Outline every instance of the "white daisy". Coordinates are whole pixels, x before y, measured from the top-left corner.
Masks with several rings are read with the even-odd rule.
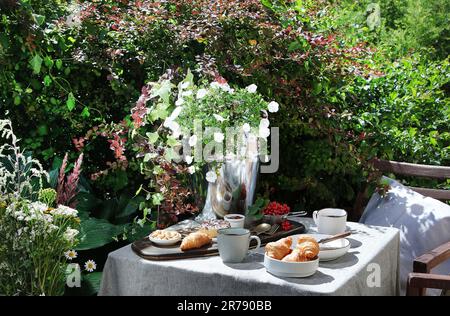
[[[96,263],[92,260],[88,260],[85,264],[84,266],[86,271],[90,272],[94,272],[92,271],[96,270]]]
[[[215,183],[217,179],[217,175],[215,171],[208,171],[206,174],[206,180],[211,183]]]
[[[214,141],[219,142],[217,143],[222,143],[224,139],[224,134],[220,132],[216,132],[215,134],[214,132]]]
[[[207,90],[202,88],[198,90],[196,96],[197,99],[201,99],[205,97],[207,94]]]
[[[213,114],[214,118],[218,121],[221,122],[226,121],[224,120],[226,119],[221,116],[217,114]]]
[[[246,90],[250,93],[255,93],[257,90],[257,86],[254,84],[252,84],[248,86],[247,85]]]
[[[64,253],[65,257],[69,260],[72,260],[78,257],[76,256],[78,255],[76,251],[74,250],[69,250]]]
[[[198,139],[196,135],[192,135],[189,139],[189,141],[188,142],[191,147],[195,146],[197,142]]]
[[[274,113],[278,112],[279,108],[279,104],[275,101],[272,101],[268,104],[268,108],[269,112]]]
[[[246,133],[250,132],[250,128],[251,129],[249,124],[247,123],[245,123],[242,128],[244,129],[242,130]]]

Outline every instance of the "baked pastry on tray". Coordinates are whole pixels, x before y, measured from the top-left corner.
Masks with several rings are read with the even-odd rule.
[[[203,232],[199,231],[190,234],[183,239],[180,248],[183,251],[200,248],[212,242],[212,238],[207,234]]]

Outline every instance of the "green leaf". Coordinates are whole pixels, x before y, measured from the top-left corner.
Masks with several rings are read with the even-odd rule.
[[[62,68],[63,64],[61,59],[57,59],[55,65],[56,63],[56,68],[59,70]]]
[[[157,132],[152,132],[154,133],[147,133],[146,135],[148,138],[149,143],[152,144],[156,143],[157,140],[159,136]]]
[[[84,107],[83,112],[82,110],[81,116],[85,118],[90,117],[89,107],[88,109],[88,107]]]
[[[116,217],[117,220],[123,219],[128,217],[132,215],[138,211],[140,203],[145,201],[145,198],[142,196],[138,196],[129,200],[128,204],[122,209],[117,212]]]
[[[160,193],[156,193],[152,195],[152,201],[153,205],[160,205],[161,203],[164,199],[163,195]]]
[[[70,92],[67,99],[66,104],[67,107],[69,111],[72,111],[75,107],[75,100],[74,96],[72,92]]]
[[[51,85],[52,81],[51,77],[47,75],[44,77],[44,85],[48,87],[49,86]]]
[[[96,295],[99,291],[102,278],[102,272],[93,272],[91,273],[83,274],[82,278],[81,291],[81,295],[87,296],[91,296]]]
[[[41,55],[36,54],[30,61],[30,64],[32,68],[34,74],[38,74],[40,73],[43,60],[40,56]]]
[[[168,136],[166,142],[168,146],[172,147],[176,146],[180,144],[179,141],[172,136]]]
[[[44,59],[44,63],[46,67],[51,68],[52,68],[54,63],[52,59],[50,57],[46,56]]]
[[[79,239],[80,237],[80,242],[76,248],[76,250],[85,250],[98,248],[110,243],[114,241],[113,239],[122,233],[122,226],[116,226],[105,220],[91,217],[86,220],[81,220]]]
[[[21,101],[21,97],[18,95],[14,97],[14,105],[20,105]]]
[[[45,21],[45,16],[37,14],[33,14],[33,17],[38,26],[41,26]]]

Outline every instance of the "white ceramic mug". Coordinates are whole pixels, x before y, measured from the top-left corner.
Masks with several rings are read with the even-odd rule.
[[[314,211],[312,215],[314,221],[318,228],[318,233],[322,234],[326,234],[333,235],[345,232],[346,230],[347,216],[347,212],[342,209],[327,208],[319,211]]]
[[[228,222],[229,222],[231,228],[244,228],[245,218],[245,216],[240,214],[228,214],[224,216],[224,220]]]
[[[218,230],[218,235],[217,240],[219,253],[222,260],[226,263],[237,263],[242,262],[247,255],[249,251],[250,241],[254,238],[257,242],[257,246],[254,251],[256,251],[261,245],[261,240],[256,236],[251,236],[249,229],[239,228],[227,228]]]

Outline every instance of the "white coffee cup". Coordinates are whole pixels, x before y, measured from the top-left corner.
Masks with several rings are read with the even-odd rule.
[[[318,211],[314,211],[312,215],[314,221],[318,228],[318,233],[322,234],[326,234],[333,235],[345,232],[346,230],[347,217],[347,213],[345,210],[341,209],[330,208],[326,208]]]
[[[227,228],[218,230],[218,235],[217,240],[219,253],[222,260],[226,263],[237,263],[242,262],[249,252],[250,241],[254,238],[257,242],[257,246],[254,251],[256,251],[261,245],[261,240],[256,236],[251,235],[249,229],[239,228]]]
[[[224,216],[224,220],[228,222],[229,222],[231,228],[244,228],[245,218],[245,216],[240,214],[228,214]]]

